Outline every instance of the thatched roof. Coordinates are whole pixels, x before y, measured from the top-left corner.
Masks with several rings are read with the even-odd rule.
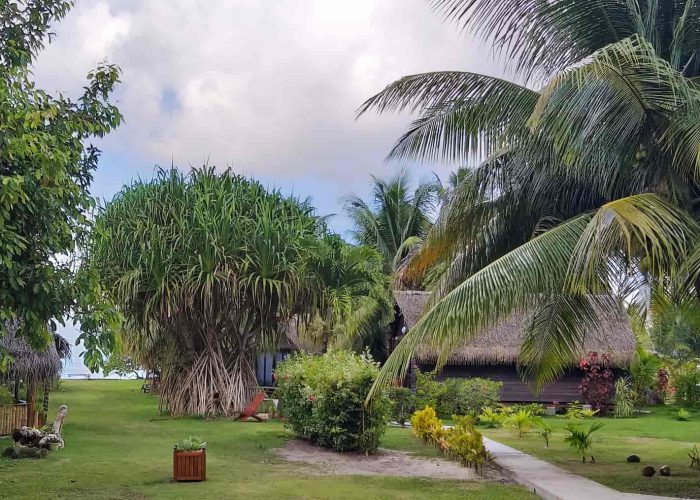
[[[478,336],[471,341],[454,349],[446,364],[452,365],[477,364],[481,365],[496,364],[509,364],[517,362],[525,331],[531,317],[530,313],[519,312],[482,331]],[[627,315],[620,309],[616,311],[598,311],[599,329],[587,333],[583,346],[579,353],[579,357],[584,357],[591,351],[609,354],[613,363],[618,366],[626,366],[634,355],[636,343]],[[410,328],[418,321],[430,292],[396,291],[394,294],[396,302],[402,313],[406,327]],[[419,363],[434,363],[438,357],[438,350],[430,346],[422,345],[416,350],[415,357]]]
[[[13,358],[8,370],[22,378],[35,380],[41,382],[53,380],[59,376],[62,370],[61,358],[70,357],[70,344],[58,334],[54,334],[54,342],[49,343],[45,351],[34,350],[25,340],[16,336],[17,328],[16,324],[6,324],[6,334],[0,338],[0,347]]]

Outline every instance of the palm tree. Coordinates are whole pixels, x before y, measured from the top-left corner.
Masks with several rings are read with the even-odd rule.
[[[480,329],[517,310],[535,310],[521,353],[524,375],[541,384],[558,376],[581,344],[585,332],[596,327],[599,312],[615,306],[624,292],[635,301],[649,295],[642,290],[659,286],[671,278],[682,283],[686,292],[692,292],[700,274],[698,210],[700,155],[700,4],[689,0],[666,1],[569,0],[505,2],[498,0],[433,0],[432,5],[453,21],[493,42],[520,83],[468,72],[444,71],[403,77],[367,101],[359,112],[415,111],[420,114],[390,152],[392,158],[465,162],[475,158],[483,160],[469,177],[459,184],[411,265],[418,274],[441,260],[447,267],[425,314],[390,357],[379,379],[386,383],[407,366],[407,360],[418,344],[431,341],[442,347],[444,360],[452,346],[477,334]]]
[[[412,193],[410,187],[410,176],[406,170],[402,170],[387,181],[373,176],[373,193],[371,202],[366,202],[357,196],[351,196],[346,199],[344,204],[346,212],[354,224],[353,236],[361,244],[376,248],[385,258],[387,270],[395,270],[401,260],[413,246],[422,240],[431,226],[431,216],[438,200],[439,182],[421,182]]]
[[[308,267],[319,236],[319,223],[305,204],[264,189],[259,183],[225,172],[218,174],[212,169],[202,169],[185,176],[175,170],[159,171],[151,182],[138,181],[123,189],[98,215],[85,267],[97,270],[104,286],[126,318],[124,345],[141,365],[162,370],[161,401],[167,403],[172,414],[231,414],[244,408],[256,387],[255,355],[276,343],[280,325],[296,315],[307,313],[318,286]]]
[[[320,288],[317,294],[318,302],[315,312],[321,320],[321,340],[323,351],[327,351],[331,340],[341,344],[353,344],[355,340],[376,345],[374,337],[383,337],[382,328],[388,324],[393,317],[393,308],[388,296],[388,283],[382,271],[383,262],[381,254],[372,248],[365,246],[353,246],[346,243],[337,235],[330,234],[324,237],[312,260],[311,266]]]

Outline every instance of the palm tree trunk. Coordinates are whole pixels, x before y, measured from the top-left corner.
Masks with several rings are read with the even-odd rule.
[[[43,414],[46,416],[48,415],[49,407],[49,397],[50,385],[48,381],[47,380],[44,384],[43,404],[42,406],[43,410]]]

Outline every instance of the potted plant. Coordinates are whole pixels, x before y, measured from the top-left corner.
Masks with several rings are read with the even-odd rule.
[[[201,441],[200,437],[191,437],[176,442],[174,446],[173,455],[173,479],[176,481],[204,481],[206,478],[206,442]]]

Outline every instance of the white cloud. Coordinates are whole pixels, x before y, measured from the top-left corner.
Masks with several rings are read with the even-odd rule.
[[[478,45],[457,33],[421,0],[277,0],[210,0],[206,2],[191,0],[82,0],[55,30],[59,37],[38,59],[36,74],[44,87],[64,90],[79,89],[88,70],[105,57],[121,66],[125,76],[117,98],[127,122],[104,142],[103,148],[153,164],[199,164],[207,157],[214,165],[232,164],[245,172],[285,180],[311,175],[343,184],[341,194],[367,181],[367,172],[394,168],[380,163],[407,121],[405,116],[364,117],[355,122],[355,110],[365,99],[401,75],[444,68],[494,72],[494,66]]]

